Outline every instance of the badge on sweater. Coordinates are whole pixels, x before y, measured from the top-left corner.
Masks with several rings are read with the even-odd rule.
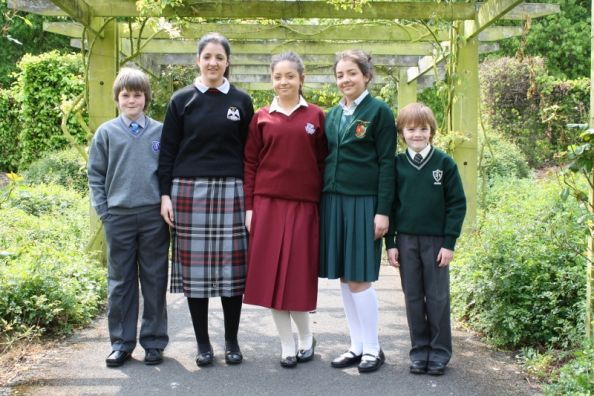
[[[307,123],[305,127],[305,131],[309,134],[311,135],[315,133],[315,126],[311,123]]]
[[[434,185],[440,185],[442,184],[441,181],[442,180],[443,172],[442,170],[437,169],[432,172],[434,180]]]
[[[360,139],[366,136],[366,132],[370,122],[369,121],[365,121],[357,120],[356,122],[357,124],[355,128],[355,137],[359,138]]]
[[[235,107],[230,107],[228,110],[227,114],[227,118],[232,121],[239,121],[240,119],[240,114],[239,109],[238,109]]]
[[[152,141],[151,147],[153,152],[156,153],[158,153],[160,149],[160,141],[154,140],[156,141]]]

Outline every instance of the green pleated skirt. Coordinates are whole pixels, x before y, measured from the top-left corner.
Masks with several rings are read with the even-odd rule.
[[[375,196],[356,196],[328,193],[324,193],[321,200],[320,213],[320,258],[319,277],[334,279],[341,278],[346,281],[371,282],[378,280],[381,257],[381,239],[374,241],[374,219],[377,200]]]

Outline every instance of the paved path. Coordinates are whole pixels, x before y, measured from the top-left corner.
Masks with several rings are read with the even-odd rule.
[[[529,386],[517,368],[505,354],[490,351],[470,334],[460,331],[454,331],[454,356],[444,377],[416,376],[408,373],[408,354],[409,341],[403,300],[398,273],[390,267],[382,267],[380,280],[375,285],[380,301],[380,340],[386,355],[386,363],[377,373],[359,374],[355,368],[339,370],[330,367],[330,361],[348,346],[348,333],[342,309],[338,281],[320,280],[318,311],[313,316],[315,335],[318,341],[315,359],[294,369],[282,369],[279,364],[280,346],[270,314],[266,309],[244,304],[240,329],[240,342],[245,359],[243,365],[227,366],[222,355],[224,346],[222,313],[218,299],[211,299],[210,329],[216,360],[212,367],[199,368],[194,364],[195,340],[185,299],[179,295],[168,295],[171,341],[165,352],[165,361],[159,366],[145,366],[142,361],[144,353],[141,347],[136,349],[132,359],[120,368],[110,369],[105,367],[104,359],[110,351],[105,317],[100,318],[89,328],[69,339],[60,347],[49,352],[41,362],[0,394],[65,395],[199,395],[376,395],[524,395],[537,394]]]

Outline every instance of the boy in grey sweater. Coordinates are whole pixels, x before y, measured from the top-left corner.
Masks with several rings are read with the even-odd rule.
[[[168,343],[166,301],[168,266],[169,228],[160,215],[160,196],[157,173],[162,124],[146,116],[144,112],[151,100],[151,88],[147,76],[139,70],[123,67],[116,78],[113,88],[114,97],[121,115],[101,125],[97,130],[89,150],[88,175],[92,205],[103,223],[108,247],[108,322],[112,351],[106,359],[106,366],[111,367],[121,366],[131,355],[137,343],[137,326],[139,306],[139,279],[143,295],[144,307],[138,341],[145,350],[144,363],[151,365],[161,363],[163,350]]]

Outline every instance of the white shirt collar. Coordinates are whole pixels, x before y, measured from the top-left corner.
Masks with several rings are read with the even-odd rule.
[[[221,93],[226,94],[229,92],[230,88],[230,84],[227,78],[223,77],[223,83],[219,86],[214,89],[218,89]],[[208,90],[211,88],[203,84],[199,76],[194,81],[195,86],[200,92],[204,93]]]
[[[279,105],[278,101],[278,97],[275,96],[271,104],[269,109],[269,113],[278,112],[286,115],[289,116],[296,110],[301,107],[308,107],[308,105],[304,98],[300,96],[298,104],[287,112],[282,109]]]
[[[420,155],[421,153],[422,158],[425,159],[429,153],[431,149],[431,144],[428,144],[424,149],[419,152]],[[415,154],[417,154],[418,153],[409,148],[407,148],[408,153],[411,158],[414,158]]]
[[[146,118],[144,114],[143,112],[136,121],[135,119],[134,123],[135,121],[140,127],[145,128],[146,124]],[[123,114],[121,114],[121,116],[124,122],[127,127],[130,127],[130,125],[133,121],[133,120],[130,119]]]
[[[346,98],[341,99],[339,103],[342,108],[345,115],[352,115],[357,107],[369,93],[367,89],[363,91],[363,93],[348,106],[346,104]]]

